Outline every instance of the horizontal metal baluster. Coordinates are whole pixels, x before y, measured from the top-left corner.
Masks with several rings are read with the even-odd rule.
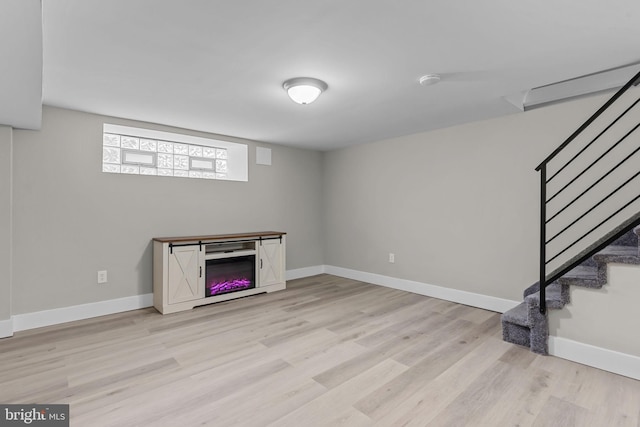
[[[535,168],[536,172],[540,170],[543,164],[547,164],[560,152],[574,139],[617,100],[624,93],[632,86],[638,85],[640,81],[640,71],[635,76],[620,89],[601,107],[570,136],[557,148]]]
[[[639,172],[635,173],[632,177],[628,179],[595,205],[593,206],[580,216],[551,238],[546,242],[548,244],[565,231],[587,215],[603,203],[640,174],[640,170]]]
[[[640,99],[638,99],[630,106],[610,124],[594,138],[573,157],[564,165],[549,178],[546,182],[548,183],[560,173],[574,161],[578,157],[586,150],[602,135],[608,130],[632,109],[636,105],[640,102]]]
[[[627,207],[640,198],[640,195],[638,195],[604,220],[590,230],[563,250],[547,261],[546,264],[551,262],[563,253],[565,252],[576,244],[581,240],[598,228]]]
[[[608,149],[594,161],[585,169],[564,186],[549,199],[546,202],[550,202],[556,197],[563,191],[578,179],[592,167],[610,152],[615,148],[640,126],[640,123],[635,126],[613,145]]]

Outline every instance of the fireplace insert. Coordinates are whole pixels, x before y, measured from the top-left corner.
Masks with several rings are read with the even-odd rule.
[[[255,288],[256,282],[255,271],[256,273],[256,255],[247,255],[243,256],[234,256],[216,259],[210,259],[206,260],[205,292],[205,297],[209,297],[252,288]]]

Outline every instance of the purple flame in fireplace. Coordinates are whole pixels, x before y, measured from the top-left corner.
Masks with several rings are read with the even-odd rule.
[[[244,278],[238,278],[240,279],[227,280],[220,282],[212,282],[207,285],[209,290],[210,295],[214,295],[219,294],[246,289],[251,287],[251,280]]]

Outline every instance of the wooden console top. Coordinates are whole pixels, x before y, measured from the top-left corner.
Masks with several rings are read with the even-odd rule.
[[[152,240],[164,243],[178,242],[197,241],[235,240],[237,239],[248,239],[264,237],[281,236],[286,234],[285,232],[271,231],[260,231],[262,232],[239,233],[232,234],[210,235],[189,236],[167,237],[157,237]]]

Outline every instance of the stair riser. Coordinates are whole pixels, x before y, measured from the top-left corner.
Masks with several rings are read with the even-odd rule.
[[[633,229],[613,242],[612,245],[619,246],[638,246],[638,235]]]
[[[508,322],[503,321],[502,324],[503,336],[503,340],[507,342],[524,346],[530,348],[530,330],[528,327],[522,326]]]
[[[598,289],[602,288],[603,284],[598,282],[597,279],[591,279],[569,278],[559,278],[558,282],[566,286],[578,286],[587,288]]]
[[[548,339],[548,328],[547,317],[537,312],[528,313],[534,323],[533,327],[529,327],[504,320],[504,314],[502,321],[503,339],[504,341],[528,347],[533,352],[538,354],[547,355],[548,351],[547,343]]]

